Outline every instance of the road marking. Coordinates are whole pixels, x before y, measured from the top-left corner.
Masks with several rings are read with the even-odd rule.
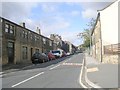
[[[5,72],[0,72],[0,74],[1,74]]]
[[[91,68],[87,69],[87,72],[94,72],[99,71],[97,67],[93,67],[95,68]]]
[[[87,67],[85,67],[86,71],[85,69],[85,79],[87,83],[92,87],[90,88],[102,88],[96,84],[95,84],[88,79],[87,74]]]
[[[80,74],[79,81],[80,85],[84,88],[88,88],[82,83],[82,77],[84,64],[84,60],[83,58],[82,66]]]
[[[66,65],[77,66],[81,66],[83,64],[79,63],[64,63],[61,65]]]
[[[56,68],[61,65],[59,64],[51,68],[49,69],[51,70]]]
[[[8,75],[3,73],[5,72],[0,72],[0,78],[1,78],[6,75]]]
[[[15,87],[19,85],[28,81],[40,75],[44,74],[44,72],[40,72],[42,73],[39,73],[31,77],[20,82],[16,84],[11,86],[11,87]]]

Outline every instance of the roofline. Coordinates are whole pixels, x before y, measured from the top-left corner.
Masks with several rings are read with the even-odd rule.
[[[102,11],[109,7],[110,6],[117,1],[119,0],[115,0],[114,2],[110,2],[112,3],[110,4],[104,8],[100,10],[96,10],[98,11]]]
[[[99,18],[100,18],[100,13],[98,13],[97,18],[93,27],[93,28],[91,32],[91,37],[95,29],[95,27]]]
[[[18,24],[5,18],[1,17],[0,18],[13,24],[18,26],[19,27],[23,28],[36,34],[48,39],[52,41],[53,41],[53,40],[49,38],[37,33],[29,29]]]

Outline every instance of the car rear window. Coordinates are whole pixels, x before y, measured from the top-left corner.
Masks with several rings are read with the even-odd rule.
[[[52,51],[52,53],[59,53],[60,55],[60,51]]]

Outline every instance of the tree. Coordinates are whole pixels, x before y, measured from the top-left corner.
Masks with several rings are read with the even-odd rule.
[[[89,47],[90,47],[91,39],[91,32],[94,26],[96,20],[92,18],[88,24],[87,23],[88,28],[86,30],[85,28],[83,32],[78,34],[77,36],[83,39],[84,41],[83,40],[83,45],[82,46],[86,48]]]

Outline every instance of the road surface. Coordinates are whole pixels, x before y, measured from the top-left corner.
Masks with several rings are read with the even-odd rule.
[[[2,88],[82,88],[79,82],[79,79],[82,65],[83,59],[83,54],[81,53],[73,55],[67,57],[61,58],[57,60],[50,61],[45,63],[34,65],[32,65],[23,69],[23,70],[18,71],[9,73],[3,76],[2,81]]]

